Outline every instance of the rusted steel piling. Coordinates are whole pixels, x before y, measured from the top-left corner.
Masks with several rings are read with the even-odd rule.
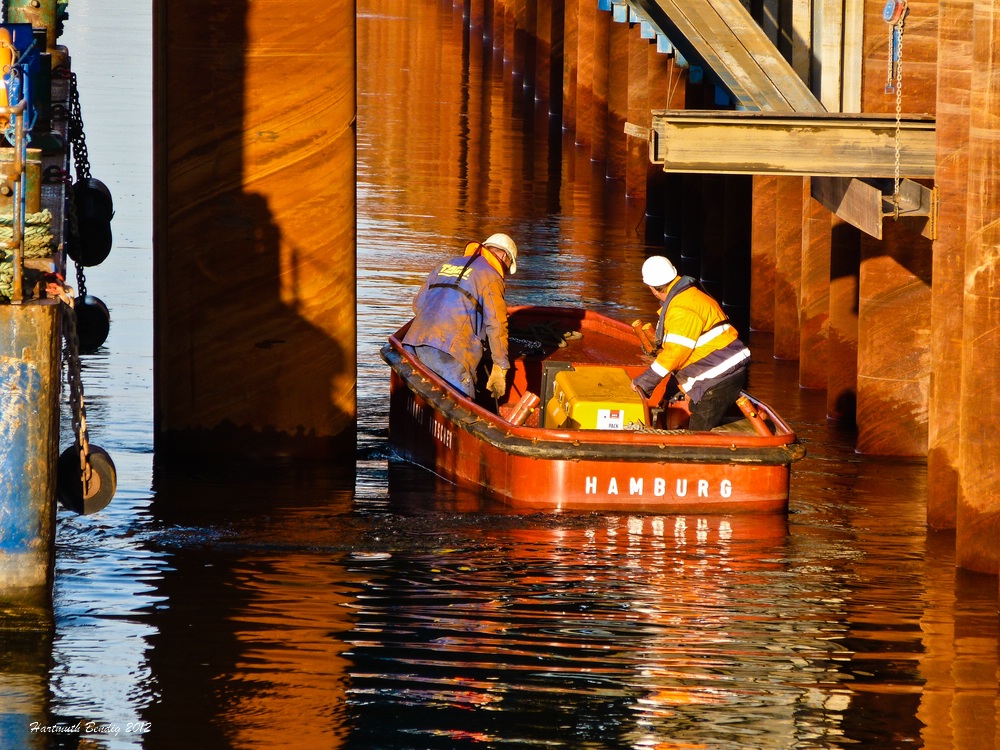
[[[1000,95],[996,92],[1000,73],[1000,3],[980,0],[974,3],[969,136],[969,200],[967,206],[967,242],[965,250],[961,377],[958,395],[960,406],[959,489],[956,533],[957,561],[962,567],[996,574],[1000,568],[1000,468],[996,419],[1000,409],[998,365],[1000,358],[1000,216],[1000,176],[995,165],[1000,164]]]
[[[827,338],[827,374],[826,379],[827,413],[829,421],[848,426],[854,422],[856,411],[858,368],[858,316],[860,285],[859,275],[860,261],[860,230],[844,221],[833,221],[831,232],[831,256],[829,290],[829,322]]]
[[[938,147],[935,184],[939,194],[938,237],[934,243],[931,300],[931,363],[929,400],[928,475],[928,523],[935,528],[955,528],[960,436],[958,390],[956,378],[961,360],[962,338],[964,265],[966,238],[966,210],[969,185],[969,103],[972,72],[970,65],[972,41],[969,32],[972,21],[973,0],[942,0],[939,4],[939,40],[937,96],[937,119]]]
[[[355,232],[355,4],[350,0],[309,0],[294,7],[276,0],[161,0],[154,3],[154,103],[155,435],[158,460],[188,455],[320,457],[354,462],[356,410]]]
[[[799,314],[800,324],[799,377],[801,387],[822,389],[827,386],[829,313],[830,307],[830,271],[832,236],[832,216],[826,208],[808,194],[803,195],[803,231]]]
[[[859,452],[883,455],[925,456],[927,449],[927,393],[929,376],[930,280],[931,263],[930,242],[909,232],[890,222],[884,228],[886,239],[881,242],[868,238],[863,239],[860,283],[858,351],[857,424],[858,429],[857,448]]]
[[[794,360],[798,358],[800,348],[799,301],[801,293],[802,253],[802,219],[805,188],[803,179],[799,177],[778,176],[775,208],[776,224],[776,268],[774,288],[765,293],[765,298],[774,305],[774,356],[780,359]]]

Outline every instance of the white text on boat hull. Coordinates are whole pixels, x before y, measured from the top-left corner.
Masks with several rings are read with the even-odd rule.
[[[585,495],[599,495],[616,496],[626,493],[630,496],[642,497],[648,493],[654,497],[665,497],[670,490],[675,497],[682,498],[686,497],[709,498],[713,495],[727,499],[732,496],[733,489],[731,480],[723,479],[713,483],[706,479],[679,477],[672,482],[662,477],[653,478],[648,484],[643,477],[629,477],[621,481],[616,477],[611,477],[602,484],[597,476],[587,476],[584,480]]]

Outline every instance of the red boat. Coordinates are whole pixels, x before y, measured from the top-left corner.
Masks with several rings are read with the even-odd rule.
[[[806,455],[790,426],[767,405],[746,393],[719,427],[701,433],[684,429],[689,414],[684,400],[662,399],[670,381],[664,381],[647,402],[630,384],[650,363],[641,329],[591,311],[535,306],[509,309],[510,369],[506,396],[498,402],[487,393],[472,399],[457,391],[405,350],[401,344],[409,323],[390,336],[380,353],[391,368],[389,438],[394,454],[460,485],[478,487],[516,508],[532,510],[610,510],[682,513],[786,512],[788,504],[790,464]]]

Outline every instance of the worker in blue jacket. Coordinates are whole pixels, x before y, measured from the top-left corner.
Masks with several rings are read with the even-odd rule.
[[[493,365],[485,387],[498,399],[506,393],[506,376],[509,369],[507,309],[505,301],[505,275],[516,273],[517,246],[507,234],[495,233],[481,243],[470,243],[465,254],[446,261],[428,275],[413,302],[414,318],[403,340],[404,348],[449,383],[469,397],[475,397],[476,372],[484,352],[484,340],[488,344]]]

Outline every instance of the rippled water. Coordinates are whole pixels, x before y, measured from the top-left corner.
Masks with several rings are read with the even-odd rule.
[[[739,518],[515,514],[413,468],[389,462],[386,441],[388,373],[376,349],[408,315],[409,300],[426,271],[447,252],[498,229],[510,232],[524,250],[518,273],[508,286],[509,303],[579,303],[625,319],[654,310],[633,276],[648,248],[640,227],[644,208],[621,199],[620,189],[501,76],[502,61],[463,41],[461,13],[436,0],[359,0],[358,357],[359,453],[355,477],[315,467],[273,472],[193,467],[182,476],[154,472],[152,446],[149,2],[73,0],[66,38],[78,75],[93,172],[115,195],[115,248],[107,264],[87,272],[87,286],[112,308],[112,334],[105,349],[85,361],[90,436],[113,455],[119,474],[119,494],[106,512],[82,518],[60,511],[54,606],[37,614],[51,629],[0,630],[0,747],[7,748],[651,748],[999,747],[997,579],[955,570],[952,535],[929,533],[925,524],[926,471],[923,461],[867,458],[853,453],[851,436],[826,425],[824,394],[797,388],[795,363],[774,361],[766,334],[753,334],[752,390],[780,408],[806,441],[810,456],[794,466],[789,517]]]

